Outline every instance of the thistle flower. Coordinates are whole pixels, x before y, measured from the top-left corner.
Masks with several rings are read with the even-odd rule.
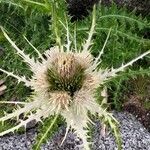
[[[121,71],[132,64],[150,53],[150,51],[148,51],[139,56],[128,63],[116,69],[112,68],[103,70],[97,68],[101,62],[101,56],[103,53],[105,46],[106,45],[111,32],[111,29],[110,29],[103,47],[98,56],[95,58],[91,55],[90,50],[92,43],[92,36],[94,32],[95,24],[95,11],[94,9],[91,28],[87,39],[85,43],[83,44],[82,51],[78,51],[75,44],[75,48],[71,48],[70,34],[68,25],[64,25],[66,29],[67,44],[63,46],[64,45],[52,47],[44,53],[45,57],[25,38],[28,43],[32,46],[37,53],[39,57],[39,61],[37,60],[36,62],[16,46],[15,42],[13,42],[7,34],[1,26],[1,28],[5,37],[16,51],[17,54],[28,64],[30,68],[34,75],[29,79],[25,77],[16,75],[1,68],[0,69],[2,72],[17,79],[19,82],[23,82],[26,86],[31,88],[35,92],[33,92],[29,102],[14,102],[23,105],[23,106],[13,112],[2,117],[0,121],[3,122],[12,118],[17,117],[21,114],[26,114],[26,119],[22,120],[18,120],[18,125],[0,133],[0,136],[13,132],[23,126],[26,127],[27,123],[33,120],[40,121],[52,115],[58,116],[59,114],[65,118],[67,124],[66,133],[62,143],[65,139],[70,128],[74,129],[76,134],[82,139],[84,149],[89,150],[89,143],[87,139],[88,137],[87,133],[88,123],[93,123],[89,116],[89,112],[92,114],[98,114],[99,117],[103,117],[109,122],[111,127],[115,128],[112,123],[113,121],[117,123],[117,120],[109,113],[98,104],[95,98],[95,92],[97,88],[101,85],[107,80],[117,75]],[[55,117],[52,123],[49,128],[55,123],[56,118]],[[15,103],[10,101],[8,103]]]

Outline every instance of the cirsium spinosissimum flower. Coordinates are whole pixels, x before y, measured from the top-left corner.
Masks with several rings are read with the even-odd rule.
[[[93,123],[90,118],[88,114],[97,114],[101,117],[102,115],[111,125],[111,118],[115,123],[117,120],[97,103],[95,97],[95,90],[107,80],[117,75],[118,72],[123,71],[127,67],[131,65],[136,61],[142,58],[150,53],[150,51],[148,51],[124,65],[119,68],[115,69],[109,69],[103,70],[97,69],[101,61],[100,60],[104,50],[106,44],[110,35],[111,29],[110,29],[103,47],[98,56],[95,58],[91,55],[90,51],[90,47],[92,43],[92,36],[94,32],[95,24],[95,11],[93,11],[93,16],[91,29],[90,29],[88,38],[82,48],[82,51],[72,50],[71,47],[71,42],[69,38],[69,29],[66,25],[67,36],[67,40],[66,49],[62,45],[61,47],[57,46],[51,48],[44,53],[45,57],[25,38],[38,54],[41,61],[36,61],[36,62],[16,46],[16,45],[10,38],[7,34],[1,26],[1,28],[6,38],[10,43],[20,57],[28,64],[30,68],[34,75],[29,79],[19,76],[7,71],[0,68],[0,72],[1,71],[5,73],[9,76],[16,78],[19,82],[23,82],[27,87],[31,87],[34,91],[30,102],[14,102],[19,104],[23,104],[24,106],[20,108],[9,114],[7,114],[0,119],[1,123],[12,118],[17,117],[22,113],[27,114],[27,119],[23,120],[19,120],[18,125],[0,133],[0,137],[10,132],[13,132],[23,126],[26,127],[27,123],[33,120],[39,121],[52,115],[60,115],[64,117],[66,121],[67,125],[66,133],[63,142],[65,139],[68,131],[70,127],[74,129],[78,136],[82,139],[83,143],[84,149],[89,150],[89,143],[87,139],[87,133],[86,128],[88,128],[88,124],[89,122]],[[55,117],[50,127],[55,123],[56,119]],[[5,102],[8,103],[15,103],[13,102]],[[111,127],[113,128],[113,124]]]

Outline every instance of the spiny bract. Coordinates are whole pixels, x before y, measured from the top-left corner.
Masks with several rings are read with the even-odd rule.
[[[39,121],[52,115],[60,115],[64,117],[66,121],[67,125],[66,134],[63,141],[64,141],[68,131],[70,127],[74,129],[76,133],[82,140],[84,149],[89,150],[89,143],[87,139],[88,135],[87,134],[88,123],[92,123],[92,122],[88,114],[97,114],[101,117],[104,117],[110,124],[110,118],[115,122],[117,122],[113,116],[100,106],[96,101],[95,96],[95,92],[97,88],[101,85],[107,80],[117,75],[118,72],[123,71],[127,67],[145,56],[150,53],[150,51],[148,51],[124,65],[116,69],[112,69],[114,68],[102,70],[97,68],[101,62],[101,56],[111,32],[111,29],[110,29],[103,47],[99,54],[95,59],[90,52],[90,48],[92,44],[92,36],[94,32],[95,24],[95,8],[93,14],[92,24],[89,33],[88,38],[84,44],[83,43],[82,51],[77,50],[76,43],[74,48],[71,48],[71,44],[68,24],[65,26],[67,33],[66,32],[67,43],[68,44],[64,45],[52,47],[43,54],[43,55],[25,38],[30,45],[32,46],[39,56],[39,61],[35,61],[18,48],[15,44],[9,37],[2,27],[1,28],[6,38],[10,43],[20,57],[28,64],[30,68],[34,75],[29,79],[19,76],[7,71],[0,68],[0,71],[4,72],[9,76],[16,78],[20,82],[24,82],[26,86],[31,88],[34,91],[32,96],[30,97],[31,101],[29,102],[14,102],[25,106],[19,108],[13,112],[2,117],[0,121],[3,122],[12,118],[17,117],[21,114],[27,114],[26,119],[22,120],[18,120],[18,125],[0,133],[0,137],[10,132],[13,132],[23,126],[26,127],[27,123],[33,120]],[[5,103],[15,103],[13,102],[2,102]],[[74,39],[75,44],[76,39]]]

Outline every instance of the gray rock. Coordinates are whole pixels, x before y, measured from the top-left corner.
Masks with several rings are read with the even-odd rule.
[[[123,150],[150,150],[150,133],[142,126],[140,122],[137,121],[135,117],[134,118],[131,114],[124,112],[120,113],[114,113],[114,115],[118,120],[120,123],[120,129],[123,140]],[[26,134],[18,135],[20,134],[14,135],[10,135],[4,136],[0,138],[0,150],[31,150],[31,147],[34,142],[36,135],[37,137],[37,133],[36,129],[30,129]],[[53,136],[51,140],[49,140],[46,145],[45,143],[41,148],[41,150],[80,150],[81,148],[82,142],[75,134],[70,131],[68,134],[66,139],[62,146],[60,146],[60,144],[64,136],[65,132],[65,127],[61,127],[57,133]],[[114,137],[109,130],[106,132],[106,136],[104,139],[100,134],[101,126],[99,122],[97,120],[96,123],[94,127],[95,129],[93,139],[93,150],[117,150]]]

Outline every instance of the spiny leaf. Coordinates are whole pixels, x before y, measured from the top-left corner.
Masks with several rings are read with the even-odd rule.
[[[61,117],[57,115],[56,116],[52,116],[45,120],[44,121],[42,125],[40,125],[39,130],[39,134],[37,136],[36,142],[33,146],[33,150],[40,150],[40,148],[41,144],[46,142],[47,140],[51,138],[54,133],[54,132],[58,131],[58,128],[61,127],[59,126],[63,124],[63,120],[62,117]]]

